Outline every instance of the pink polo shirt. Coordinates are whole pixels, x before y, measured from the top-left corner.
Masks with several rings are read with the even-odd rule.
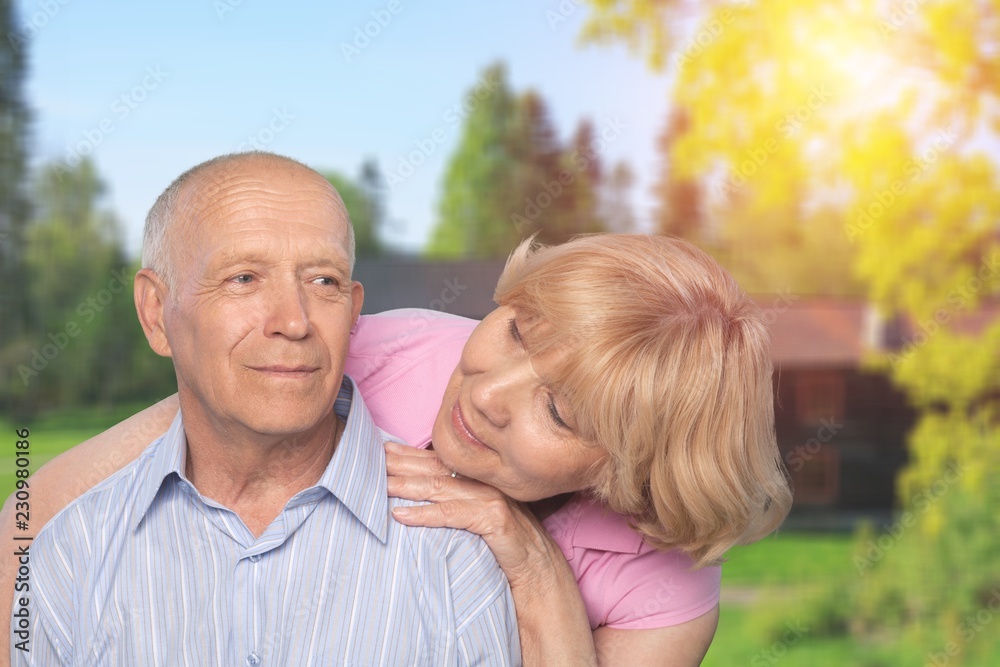
[[[673,626],[696,618],[711,610],[719,601],[721,569],[715,566],[691,571],[692,560],[678,551],[657,551],[643,541],[642,536],[629,528],[625,517],[604,510],[600,504],[580,493],[542,522],[562,550],[578,582],[592,628],[604,626],[620,629],[645,629]],[[377,425],[410,445],[424,449],[430,444],[431,432],[448,379],[458,363],[464,343],[479,322],[423,309],[402,309],[362,317],[352,334],[345,372],[355,380]]]

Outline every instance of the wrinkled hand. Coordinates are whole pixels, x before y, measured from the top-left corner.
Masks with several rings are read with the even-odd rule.
[[[541,524],[526,506],[509,498],[500,491],[486,484],[462,477],[452,477],[452,471],[443,464],[435,452],[392,443],[385,443],[389,495],[417,501],[431,501],[428,505],[393,509],[393,518],[406,525],[463,529],[482,536],[493,553],[512,587],[543,585],[550,578],[546,575],[558,563],[566,564],[562,552]]]

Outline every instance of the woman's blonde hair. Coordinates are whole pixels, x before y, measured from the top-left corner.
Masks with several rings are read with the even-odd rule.
[[[537,321],[545,325],[532,328],[532,351],[555,345],[568,350],[551,380],[567,402],[578,436],[601,446],[609,453],[589,478],[589,490],[612,510],[632,516],[633,524],[654,547],[682,549],[700,566],[716,563],[731,546],[754,541],[777,529],[791,507],[791,492],[775,439],[769,335],[759,308],[716,261],[686,241],[662,236],[609,234],[579,237],[559,246],[533,248],[531,240],[522,243],[509,258],[495,292],[496,303],[514,308],[523,322]]]

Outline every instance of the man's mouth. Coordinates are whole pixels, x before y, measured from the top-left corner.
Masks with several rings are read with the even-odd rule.
[[[250,369],[272,377],[292,379],[306,377],[319,370],[319,367],[304,364],[296,365],[272,364],[271,365],[249,366]]]

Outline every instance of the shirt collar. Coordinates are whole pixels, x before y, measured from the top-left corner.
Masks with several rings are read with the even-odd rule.
[[[630,528],[626,518],[609,510],[593,497],[580,493],[575,496],[562,508],[543,522],[562,549],[567,560],[573,560],[577,548],[629,554],[639,553],[643,543],[642,535]]]
[[[376,426],[366,405],[351,378],[345,374],[334,408],[337,415],[346,421],[345,430],[330,462],[317,484],[327,489],[336,497],[377,537],[384,543],[387,538],[389,516],[388,511],[387,478],[383,434]]]
[[[375,426],[370,413],[351,378],[345,374],[334,407],[335,414],[347,423],[330,462],[315,486],[324,488],[341,501],[353,515],[384,543],[387,538],[389,516],[388,511],[387,481],[382,432]],[[150,446],[143,455],[151,457],[146,475],[135,497],[133,530],[138,526],[168,478],[175,473],[178,482],[197,492],[184,475],[187,448],[182,416],[179,410],[170,427],[164,435]]]

